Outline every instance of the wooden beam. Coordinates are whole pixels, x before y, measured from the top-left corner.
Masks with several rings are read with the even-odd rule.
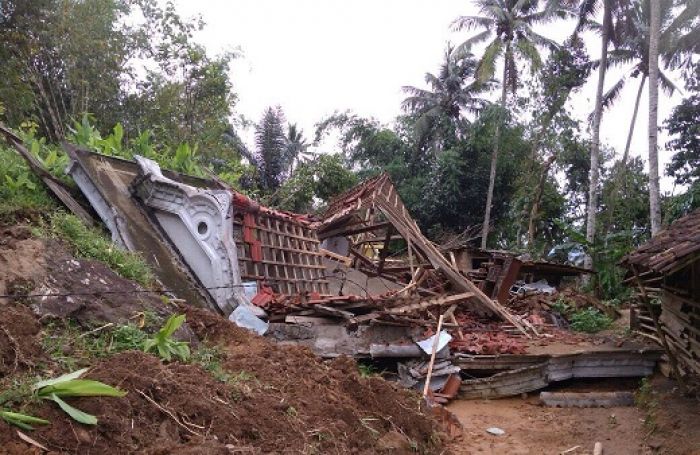
[[[0,122],[0,132],[4,134],[5,139],[27,163],[30,168],[43,182],[60,201],[76,216],[89,226],[93,226],[95,222],[93,218],[73,197],[70,193],[59,180],[49,173],[30,151],[24,146],[22,140]]]

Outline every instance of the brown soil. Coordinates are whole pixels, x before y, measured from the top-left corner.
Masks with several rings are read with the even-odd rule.
[[[198,338],[221,346],[219,379],[198,365],[174,363],[164,364],[156,357],[133,350],[95,361],[86,376],[127,390],[125,398],[70,398],[71,404],[99,418],[97,427],[78,425],[51,402],[27,403],[12,397],[4,405],[50,420],[52,425],[37,427],[30,436],[56,453],[145,453],[149,454],[254,453],[413,453],[417,450],[437,454],[442,443],[436,422],[419,411],[419,397],[379,378],[361,378],[354,360],[343,358],[324,363],[305,348],[281,346],[253,334],[208,311],[189,307],[178,309],[149,294],[86,295],[101,290],[139,290],[137,285],[116,275],[99,262],[74,259],[59,242],[34,239],[26,229],[3,229],[0,245],[0,283],[10,295],[33,293],[87,293],[61,297],[0,299],[0,383],[6,386],[15,381],[34,381],[34,377],[56,375],[59,370],[42,351],[40,341],[43,321],[54,319],[71,320],[86,328],[104,322],[125,323],[143,309],[159,312],[186,311],[189,324]],[[16,429],[0,421],[0,453],[41,453],[18,439]]]
[[[645,436],[645,441],[655,454],[674,455],[700,455],[700,433],[698,429],[698,420],[700,420],[700,396],[686,397],[680,395],[675,382],[658,374],[652,381],[651,406],[645,406],[644,412],[647,422]]]
[[[700,455],[700,435],[697,431],[697,422],[700,415],[700,403],[697,398],[679,397],[668,378],[659,377],[654,380],[653,407],[581,408],[551,408],[540,405],[537,394],[526,398],[513,398],[494,400],[455,401],[447,407],[463,423],[464,431],[461,438],[451,443],[449,448],[456,454],[486,454],[523,455],[556,454],[577,447],[568,453],[575,455],[592,454],[595,442],[602,442],[604,454],[627,455],[650,454],[679,455]],[[583,392],[634,389],[638,384],[631,380],[607,380],[594,383],[573,382],[558,390]],[[506,431],[503,436],[494,436],[485,431],[491,427],[497,427]]]
[[[354,360],[339,359],[329,364],[323,363],[305,348],[287,347],[279,348],[263,339],[250,335],[223,319],[202,310],[188,312],[188,317],[195,322],[200,315],[208,325],[217,320],[215,330],[225,335],[227,326],[232,334],[221,337],[240,340],[226,355],[224,365],[235,377],[227,383],[218,381],[199,366],[176,363],[164,364],[156,357],[135,351],[121,353],[97,363],[85,376],[129,391],[125,398],[74,398],[69,401],[81,410],[98,416],[99,422],[96,427],[83,426],[72,421],[51,403],[30,405],[28,412],[52,421],[50,426],[37,428],[30,436],[58,453],[143,453],[154,454],[177,453],[231,453],[229,449],[247,449],[253,453],[413,453],[418,448],[432,452],[440,443],[435,423],[418,411],[418,398],[379,378],[360,379]],[[14,429],[0,423],[0,447],[18,442]],[[245,343],[246,336],[251,338],[250,352]],[[396,445],[397,437],[404,445]]]
[[[296,346],[280,346],[260,337],[253,336],[228,321],[201,309],[189,308],[187,312],[191,327],[199,338],[221,346],[225,354],[224,366],[230,371],[244,371],[252,374],[261,383],[253,387],[252,393],[263,392],[256,400],[259,405],[295,414],[290,423],[295,438],[282,440],[268,449],[279,450],[286,448],[297,452],[318,445],[322,453],[377,452],[376,442],[384,434],[394,431],[404,436],[408,443],[423,447],[438,433],[435,423],[418,411],[420,401],[418,396],[380,378],[361,378],[354,360],[342,357],[329,362],[323,362],[308,349]]]
[[[39,337],[41,326],[28,308],[21,306],[0,305],[0,379],[6,376],[21,373],[35,366],[36,362],[43,358]]]

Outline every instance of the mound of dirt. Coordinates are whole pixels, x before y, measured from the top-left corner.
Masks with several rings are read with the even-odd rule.
[[[127,390],[125,398],[71,398],[70,403],[100,419],[94,428],[76,423],[51,402],[31,403],[22,410],[22,399],[5,404],[51,421],[50,426],[38,427],[30,436],[56,453],[164,454],[295,453],[415,453],[415,449],[433,454],[442,444],[436,421],[419,411],[420,397],[382,379],[360,377],[355,361],[344,357],[325,363],[306,348],[280,345],[238,327],[222,317],[203,309],[166,304],[155,295],[137,292],[99,295],[100,290],[139,291],[139,286],[118,276],[100,262],[74,259],[60,242],[32,238],[28,232],[14,229],[0,243],[0,259],[6,263],[21,262],[16,268],[0,267],[0,281],[9,294],[17,295],[30,293],[75,294],[70,296],[0,300],[0,378],[5,385],[17,380],[28,379],[26,372],[39,376],[55,375],[59,371],[41,348],[41,321],[55,318],[75,320],[86,329],[99,322],[126,323],[135,313],[146,310],[162,313],[185,312],[194,338],[219,346],[217,354],[205,364],[208,370],[196,364],[163,363],[156,357],[132,350],[97,360],[86,376]],[[15,428],[0,421],[0,453],[42,453],[20,441]],[[32,246],[24,260],[22,248]]]
[[[278,347],[255,335],[250,335],[222,318],[200,309],[187,312],[195,328],[210,326],[223,339],[239,340],[229,348],[225,346],[224,368],[232,375],[227,382],[220,381],[197,365],[175,363],[165,364],[155,357],[136,351],[123,352],[98,362],[85,376],[129,391],[125,398],[73,398],[71,404],[98,417],[99,423],[94,428],[72,422],[58,407],[48,403],[30,406],[29,412],[52,421],[50,426],[37,428],[32,434],[33,439],[59,453],[146,453],[150,454],[229,453],[244,450],[254,453],[414,453],[415,449],[431,450],[440,444],[436,423],[418,411],[419,401],[417,397],[380,378],[360,378],[354,360],[343,358],[324,364],[306,348]],[[11,427],[0,423],[0,447],[18,441]],[[244,340],[250,336],[250,351]]]

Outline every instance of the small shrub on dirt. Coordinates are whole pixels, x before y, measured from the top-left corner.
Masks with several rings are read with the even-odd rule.
[[[95,425],[98,421],[96,417],[90,414],[84,412],[72,406],[63,400],[63,398],[70,397],[122,397],[126,395],[126,392],[113,387],[98,381],[86,379],[78,379],[87,371],[87,367],[61,376],[56,378],[41,381],[35,384],[34,390],[37,397],[55,402],[62,410],[75,420],[81,423],[89,425]]]
[[[183,361],[187,361],[190,357],[189,343],[181,341],[176,341],[171,337],[174,333],[185,321],[186,316],[182,314],[180,315],[173,315],[168,319],[163,327],[157,332],[153,338],[147,338],[143,344],[143,351],[147,353],[151,352],[155,353],[162,359],[166,361],[171,361],[173,356],[178,358]]]
[[[570,318],[570,325],[573,330],[590,333],[595,333],[610,327],[612,323],[612,319],[593,308],[588,308],[575,312]]]
[[[643,378],[640,383],[640,387],[635,394],[635,405],[645,412],[644,425],[652,432],[656,429],[657,425],[656,418],[656,414],[659,403],[654,395],[654,391],[648,378]]]
[[[137,282],[142,285],[148,287],[153,281],[153,275],[149,267],[140,255],[120,249],[105,237],[98,229],[86,227],[76,216],[63,212],[59,212],[50,217],[50,229],[52,233],[68,241],[75,251],[76,255],[86,258],[99,260],[105,263],[118,274],[123,277]]]
[[[103,329],[93,333],[83,331],[72,322],[65,323],[50,323],[46,327],[42,341],[43,348],[52,359],[59,364],[63,370],[70,371],[91,363],[95,359],[104,357],[128,350],[141,350],[147,334],[134,325],[120,325]]]

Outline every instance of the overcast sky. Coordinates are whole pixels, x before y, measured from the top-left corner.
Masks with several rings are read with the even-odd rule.
[[[447,41],[458,43],[470,36],[469,32],[451,33],[449,25],[457,16],[478,14],[472,2],[464,0],[175,0],[179,12],[186,18],[200,13],[207,25],[196,37],[212,54],[240,47],[244,56],[233,63],[231,73],[234,89],[240,99],[235,111],[257,122],[266,106],[281,105],[289,121],[298,123],[312,139],[315,124],[335,111],[349,109],[363,116],[372,116],[388,124],[400,113],[403,85],[422,86],[424,73],[438,71]],[[620,155],[624,147],[637,87],[634,81],[626,89],[618,104],[604,116],[601,131],[603,142],[612,146]],[[582,120],[593,110],[597,72],[571,101],[573,110]],[[647,155],[647,106],[645,89],[631,150],[633,155]],[[573,23],[561,22],[539,29],[542,34],[561,41],[572,31]],[[677,94],[670,100],[660,91],[659,123],[682,98]],[[666,135],[662,132],[659,139],[661,171],[670,158],[665,149]],[[598,39],[592,36],[586,40],[591,58],[598,58],[600,52]],[[613,84],[620,72],[615,70],[607,80],[606,88]],[[673,183],[667,178],[662,181],[662,189],[670,192]]]

